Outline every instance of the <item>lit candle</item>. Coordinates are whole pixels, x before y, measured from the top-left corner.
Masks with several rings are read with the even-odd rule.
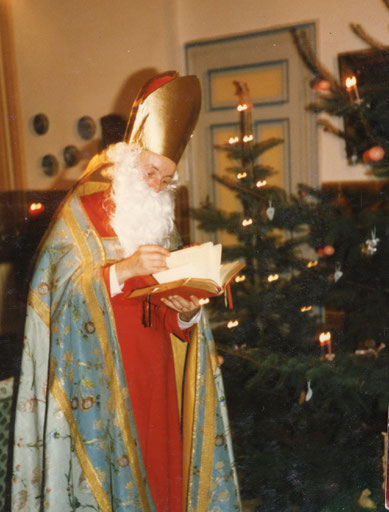
[[[249,218],[250,219],[243,219],[242,222],[242,226],[246,227],[247,226],[251,225],[253,223],[253,219]]]
[[[237,137],[230,137],[228,142],[230,143],[228,144],[234,144],[238,142],[239,141],[239,137],[235,136]]]
[[[246,135],[243,137],[243,141],[244,143],[249,142],[253,140],[253,136],[251,133],[250,135]]]
[[[236,321],[229,321],[227,325],[228,329],[229,327],[230,329],[235,327],[239,325],[239,324],[238,320],[234,320]]]
[[[29,207],[29,214],[33,217],[40,215],[44,210],[45,208],[43,204],[39,202],[37,203],[31,203]]]
[[[313,261],[309,261],[307,265],[308,268],[311,268],[317,265],[318,265],[318,261],[316,260],[311,260]]]
[[[331,343],[331,334],[328,330],[327,332],[323,332],[319,335],[319,339],[322,351],[322,355],[324,351],[324,346],[327,345],[329,355],[330,354],[332,354]]]
[[[303,312],[310,311],[312,308],[312,306],[304,306],[302,307],[301,307],[300,311]]]
[[[210,303],[209,298],[204,298],[206,299],[199,299],[199,304],[201,305],[205,305],[209,303],[209,301]]]
[[[237,107],[237,111],[241,112],[246,110],[248,109],[248,105],[246,104],[239,104]]]
[[[260,180],[256,182],[256,187],[258,188],[262,188],[260,187],[266,186],[267,182],[266,180]]]
[[[267,279],[269,281],[267,282],[272,282],[277,280],[279,279],[279,275],[277,274],[272,274],[274,275],[269,275]]]
[[[245,275],[238,275],[237,277],[236,275],[235,282],[237,283],[245,281],[246,277]]]
[[[238,180],[243,179],[247,177],[247,173],[244,171],[242,172],[237,174],[237,178]]]
[[[354,91],[356,99],[356,103],[360,104],[359,103],[361,102],[357,86],[357,80],[355,75],[351,76],[353,77],[347,77],[345,82],[346,86],[348,92],[351,93],[352,89]]]

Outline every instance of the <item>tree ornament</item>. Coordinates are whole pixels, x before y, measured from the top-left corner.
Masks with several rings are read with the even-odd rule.
[[[356,165],[358,162],[358,155],[354,153],[354,154],[351,155],[350,160],[352,165]]]
[[[330,245],[326,245],[323,249],[324,255],[329,256],[333,255],[335,252],[335,251],[334,247]]]
[[[317,254],[321,257],[323,257],[325,255],[324,250],[323,248],[320,248],[316,249]]]
[[[366,240],[366,246],[367,246],[366,250],[367,254],[372,255],[377,251],[377,247],[380,240],[376,235],[376,227],[374,227],[371,231],[371,238]]]
[[[311,380],[308,380],[307,383],[307,392],[305,396],[305,401],[307,402],[312,398],[313,392],[311,386]]]
[[[314,91],[321,92],[326,92],[330,90],[331,86],[330,82],[328,80],[322,79],[314,82],[313,87],[312,87]]]
[[[370,162],[377,162],[381,160],[382,160],[385,155],[385,151],[382,147],[377,145],[370,148],[363,153],[363,161],[367,163]]]
[[[274,217],[275,212],[275,208],[272,206],[272,202],[273,201],[269,200],[269,205],[267,209],[266,210],[266,214],[269,220],[272,221]]]
[[[339,262],[336,262],[335,267],[334,279],[335,283],[343,276],[343,272],[341,270],[341,266]]]
[[[384,149],[380,146],[373,146],[369,151],[370,160],[375,162],[379,161],[383,159],[385,155],[385,153]]]

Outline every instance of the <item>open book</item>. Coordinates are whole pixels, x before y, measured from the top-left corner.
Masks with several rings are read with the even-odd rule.
[[[152,275],[157,284],[132,291],[127,297],[142,300],[149,296],[151,303],[160,304],[160,299],[172,295],[179,295],[187,299],[194,295],[201,299],[222,294],[230,281],[244,268],[245,264],[239,260],[222,264],[221,262],[222,248],[221,244],[214,245],[211,241],[203,244],[193,246],[172,252],[165,262],[169,269]]]

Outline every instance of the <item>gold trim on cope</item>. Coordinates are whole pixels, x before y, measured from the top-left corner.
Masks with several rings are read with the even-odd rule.
[[[93,258],[91,251],[85,239],[85,235],[80,227],[74,214],[70,208],[69,204],[65,204],[63,211],[64,220],[68,227],[79,249],[83,263],[83,273],[81,281],[84,295],[90,311],[91,319],[95,325],[96,333],[100,341],[106,369],[110,377],[110,386],[119,425],[132,470],[136,486],[138,490],[143,509],[146,512],[151,510],[147,496],[145,486],[140,467],[135,440],[132,434],[128,413],[123,396],[112,352],[109,341],[103,314],[93,287],[93,273],[94,269]],[[105,254],[100,265],[105,265]],[[114,318],[111,310],[108,311],[112,320]],[[101,243],[100,251],[104,254],[104,249]],[[110,305],[109,297],[106,297],[106,303]]]
[[[197,325],[194,329],[188,349],[185,373],[183,412],[183,512],[189,509],[189,504],[192,486],[192,462],[194,450],[194,441],[196,433],[194,429],[195,420],[197,416],[197,411],[196,394],[198,394],[199,378],[197,367],[199,345],[199,330]]]
[[[28,297],[27,302],[38,315],[47,327],[51,326],[50,325],[50,310],[48,306],[42,300],[39,296],[36,291],[31,288],[30,289]]]
[[[173,355],[176,383],[177,396],[179,413],[179,417],[181,418],[182,408],[182,402],[183,382],[187,349],[187,343],[181,340],[177,337],[171,333],[170,337]]]
[[[198,512],[204,512],[208,511],[209,506],[210,490],[214,452],[215,434],[215,424],[216,394],[214,378],[210,358],[207,356],[206,390],[205,403],[203,443],[199,482],[199,491],[196,510]]]
[[[200,355],[201,345],[198,325],[193,334],[189,346],[185,374],[183,417],[183,512],[191,510],[190,502],[193,498],[193,475],[195,471],[193,464],[195,449],[195,442],[198,428],[203,428],[203,440],[201,450],[202,455],[199,479],[199,484],[196,508],[196,512],[208,512],[213,462],[215,435],[215,421],[216,391],[210,356],[208,349],[207,366],[205,381],[206,392],[205,397],[204,425],[198,425],[199,392],[203,377],[200,373]]]

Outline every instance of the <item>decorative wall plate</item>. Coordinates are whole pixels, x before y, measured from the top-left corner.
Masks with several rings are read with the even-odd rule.
[[[48,118],[45,114],[41,113],[34,115],[33,122],[33,126],[34,130],[38,135],[42,135],[46,133],[48,130],[49,126],[49,122]]]
[[[48,154],[42,158],[41,164],[44,174],[48,176],[53,176],[57,173],[59,165],[57,159],[54,155]]]
[[[81,138],[85,140],[90,140],[94,135],[96,131],[96,126],[95,122],[91,117],[87,116],[83,116],[78,120],[77,127],[78,132]]]
[[[71,167],[76,165],[79,161],[80,157],[79,151],[76,146],[72,145],[69,145],[64,148],[63,153],[64,160],[67,167]]]

